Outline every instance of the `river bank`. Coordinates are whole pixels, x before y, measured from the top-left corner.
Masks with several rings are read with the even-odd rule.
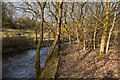
[[[0,33],[2,34],[1,38],[2,36],[1,41],[2,39],[2,58],[4,58],[11,57],[15,55],[20,54],[23,52],[27,51],[31,49],[36,49],[36,39],[35,41],[36,37],[34,31],[30,30],[26,30],[12,29],[3,29],[5,28],[1,29],[1,32]],[[47,38],[48,37],[45,37],[41,46],[44,47],[46,47],[50,46],[50,45],[52,42],[53,41],[51,37],[49,41]],[[38,35],[38,42],[39,40],[39,33]],[[48,34],[43,35],[45,36]]]
[[[57,78],[120,78],[119,73],[120,68],[119,67],[119,56],[118,51],[114,49],[110,49],[108,53],[109,54],[105,54],[104,57],[98,55],[99,53],[99,48],[93,49],[86,49],[86,51],[85,51],[81,48],[80,47],[76,47],[76,45],[64,45],[61,50],[60,53],[60,57],[59,55],[60,60],[59,65],[57,72]]]

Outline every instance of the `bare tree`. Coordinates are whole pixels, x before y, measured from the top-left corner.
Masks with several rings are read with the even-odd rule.
[[[108,38],[106,48],[106,53],[108,53],[108,51],[110,40],[113,29],[115,24],[116,16],[117,12],[115,12],[113,21],[112,26],[110,29]],[[118,2],[116,5],[116,11],[118,7]]]
[[[106,12],[105,21],[104,27],[103,30],[104,28],[101,40],[100,51],[100,55],[102,55],[104,53],[105,43],[106,36],[107,32],[108,22],[109,18],[109,14],[110,2],[107,2],[106,9],[106,10],[105,14]]]
[[[39,2],[37,2],[39,5],[41,9],[41,18],[40,31],[40,38],[38,44],[37,43],[36,53],[35,66],[36,71],[37,75],[35,76],[39,77],[41,71],[40,66],[40,52],[41,46],[43,39],[43,28],[44,14],[44,10],[46,3],[45,1],[43,4]]]
[[[60,41],[59,36],[60,38],[60,32],[61,24],[62,12],[62,8],[63,2],[61,0],[59,3],[58,15],[57,24],[57,30],[56,28],[57,32],[54,42],[53,42],[48,54],[48,55],[45,61],[44,65],[46,65],[46,64],[50,58],[53,52],[58,41],[60,42],[59,39]],[[61,45],[58,45],[58,49],[59,47]]]
[[[26,12],[31,13],[32,15],[35,15],[36,18],[36,21],[38,17],[40,16],[41,19],[41,22],[40,22],[40,39],[39,39],[39,42],[38,41],[37,48],[36,47],[35,70],[36,70],[36,77],[39,77],[40,73],[41,73],[41,69],[40,69],[40,49],[41,49],[41,45],[43,40],[43,22],[44,22],[44,8],[45,8],[46,2],[44,2],[42,3],[42,2],[37,2],[36,4],[35,2],[32,2],[32,4],[28,3],[28,2],[25,2],[26,6],[27,6],[27,8],[22,7],[23,10]],[[37,34],[37,26],[35,30],[36,30],[36,34]],[[39,7],[38,9],[36,7],[37,4]],[[39,13],[39,9],[40,9],[41,13]],[[32,6],[32,4],[35,6]],[[37,38],[37,37],[36,38]],[[37,40],[37,39],[36,40]]]

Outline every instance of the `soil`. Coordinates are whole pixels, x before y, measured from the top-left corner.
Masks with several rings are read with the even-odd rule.
[[[118,51],[114,49],[110,49],[108,53],[109,54],[104,54],[104,56],[100,56],[98,55],[99,53],[99,48],[93,49],[86,49],[86,51],[83,50],[82,47],[78,47],[78,46],[74,44],[74,45],[70,46],[72,45],[66,45],[62,46],[62,48],[60,52],[59,59],[60,57],[59,66],[57,72],[57,78],[120,78],[119,71],[120,71],[119,64],[119,56]]]

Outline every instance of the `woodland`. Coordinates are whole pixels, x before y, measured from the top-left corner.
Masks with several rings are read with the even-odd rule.
[[[120,29],[119,25],[120,13],[120,2],[109,2],[111,1],[103,2],[64,2],[61,0],[58,2],[49,2],[47,1],[41,2],[37,0],[34,2],[1,2],[2,8],[2,25],[1,29],[2,37],[2,56],[3,64],[4,68],[2,68],[3,72],[3,78],[13,78],[16,76],[7,74],[10,72],[7,67],[9,62],[9,66],[13,66],[13,69],[11,69],[11,73],[14,68],[20,73],[17,69],[21,66],[15,67],[19,64],[13,64],[12,60],[10,63],[9,58],[13,59],[15,58],[18,62],[24,58],[19,56],[23,55],[27,55],[27,51],[34,49],[35,51],[35,56],[32,57],[33,63],[32,69],[34,69],[35,74],[31,77],[24,76],[24,77],[20,76],[17,78],[54,78],[52,79],[73,78],[120,78],[120,61],[119,63],[120,56],[119,52],[120,38]],[[45,66],[41,67],[42,58],[43,58],[42,54],[46,54],[45,60],[43,62]],[[45,47],[47,52],[40,51]],[[28,64],[24,59],[24,62],[20,63],[21,65],[25,63]],[[28,59],[30,57],[24,57]],[[30,52],[32,55],[34,53]],[[32,74],[32,72],[29,73]],[[26,68],[28,67],[23,67]]]

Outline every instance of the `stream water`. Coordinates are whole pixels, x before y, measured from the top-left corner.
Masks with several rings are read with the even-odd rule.
[[[28,50],[28,51],[17,55],[12,57],[6,58],[2,60],[2,78],[34,78],[35,76],[35,71],[34,66],[35,62],[36,50],[34,49],[30,49],[32,50]],[[41,55],[40,53],[41,59],[40,57],[41,62],[40,64],[42,68],[44,66],[44,62],[47,56],[48,50],[49,52],[50,47],[44,47],[43,49],[42,47],[40,51]]]
[[[35,62],[36,50],[34,49],[30,49],[32,50],[28,50],[27,52],[22,52],[19,54],[18,54],[15,56],[7,58],[4,58],[2,61],[2,78],[35,78],[36,73],[35,72],[34,66]],[[40,59],[41,63],[40,61],[40,66],[42,67],[44,66],[44,62],[47,56],[47,54],[50,49],[50,47],[43,47],[42,49],[41,47],[40,54]],[[68,44],[68,42],[67,42],[63,44]],[[77,43],[78,41],[76,40],[75,42]]]

